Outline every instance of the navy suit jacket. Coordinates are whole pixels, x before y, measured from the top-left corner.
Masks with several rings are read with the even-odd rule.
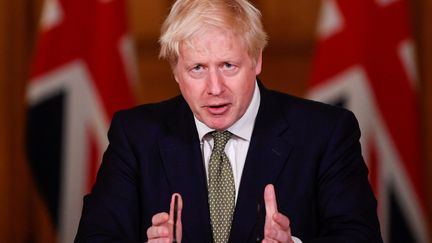
[[[355,116],[349,111],[267,90],[260,84],[261,100],[241,180],[229,242],[255,242],[262,238],[265,215],[263,195],[265,185],[272,183],[275,187],[279,211],[290,218],[292,234],[305,242],[382,242],[376,212],[376,202],[368,181],[368,171],[362,158],[359,140],[360,132]],[[147,240],[146,231],[151,225],[151,219],[154,214],[169,210],[170,197],[175,191],[182,195],[184,206],[182,213],[183,242],[212,242],[207,192],[206,175],[199,140],[192,113],[182,96],[161,103],[144,105],[115,114],[108,135],[110,143],[106,151],[92,192],[86,196],[76,242],[143,242]]]

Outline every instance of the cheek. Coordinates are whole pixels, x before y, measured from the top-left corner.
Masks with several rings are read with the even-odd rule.
[[[252,98],[254,92],[255,84],[255,80],[251,81],[249,81],[242,84],[237,90],[240,97],[238,97],[240,100],[242,108],[243,109],[247,108]],[[253,79],[248,79],[251,80]]]
[[[182,81],[179,82],[179,87],[181,92],[183,96],[187,101],[190,105],[192,105],[196,103],[199,103],[200,95],[200,87],[199,87],[195,84],[190,83]]]

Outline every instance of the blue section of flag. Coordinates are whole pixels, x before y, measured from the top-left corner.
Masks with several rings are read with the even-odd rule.
[[[36,180],[39,190],[43,198],[46,203],[53,223],[58,226],[59,220],[59,203],[61,183],[60,179],[62,163],[62,157],[61,153],[62,149],[63,133],[62,135],[64,116],[64,95],[63,93],[50,97],[39,103],[30,107],[28,111],[27,128],[27,156],[32,169],[34,179]]]
[[[400,206],[395,194],[394,187],[390,191],[390,208],[387,210],[390,210],[390,220],[389,231],[390,229],[389,236],[389,242],[396,243],[404,243],[408,242],[412,243],[416,243],[419,241],[416,241],[413,233],[407,223],[408,222],[404,215],[402,211],[402,207]]]

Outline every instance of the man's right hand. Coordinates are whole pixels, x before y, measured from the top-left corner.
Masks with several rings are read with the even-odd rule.
[[[173,241],[174,213],[175,196],[179,197],[178,198],[177,218],[176,227],[176,234],[177,242],[181,242],[182,236],[182,232],[181,215],[183,203],[180,194],[176,193],[172,195],[170,206],[170,213],[168,214],[164,212],[156,214],[152,217],[152,225],[147,231],[147,237],[149,243],[157,243],[159,242],[172,243]]]

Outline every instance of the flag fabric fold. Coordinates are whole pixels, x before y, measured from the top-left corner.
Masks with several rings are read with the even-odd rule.
[[[133,90],[136,74],[132,41],[127,31],[126,6],[125,0],[45,0],[40,23],[40,32],[32,64],[31,75],[27,88],[28,117],[27,122],[27,151],[28,159],[36,184],[49,212],[53,225],[56,229],[59,242],[73,242],[81,212],[83,195],[89,191],[95,178],[102,154],[108,143],[106,135],[110,120],[114,112],[120,109],[129,107],[135,104]]]
[[[414,44],[410,28],[408,0],[322,0],[318,28],[318,41],[309,86],[308,96],[313,99],[346,107],[354,112],[358,118],[362,134],[361,142],[364,156],[370,172],[370,180],[378,200],[379,205],[378,209],[384,242],[429,242],[426,229],[424,184],[422,178],[421,138],[419,131],[419,116],[417,94],[417,81]]]

